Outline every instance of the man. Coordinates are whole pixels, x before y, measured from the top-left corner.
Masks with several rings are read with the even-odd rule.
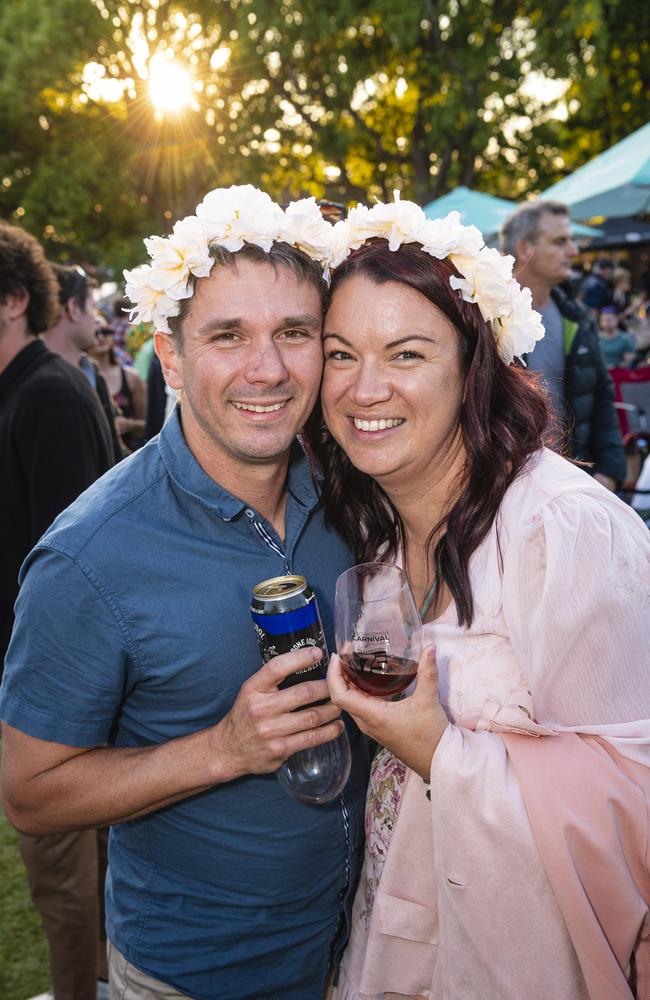
[[[45,331],[42,338],[49,350],[60,355],[71,365],[81,370],[97,394],[110,429],[114,462],[120,461],[123,456],[123,451],[116,431],[113,408],[106,383],[95,364],[86,352],[95,345],[95,336],[99,323],[92,292],[93,282],[80,266],[52,264],[58,282],[60,310],[55,323]]]
[[[623,367],[629,367],[633,362],[636,356],[636,346],[634,338],[619,327],[619,319],[616,306],[611,305],[601,308],[599,318],[600,344],[608,368]]]
[[[593,476],[611,491],[625,478],[626,464],[620,429],[614,405],[614,390],[601,353],[595,322],[585,308],[567,296],[559,286],[571,275],[571,259],[578,251],[571,237],[568,208],[561,203],[540,201],[522,206],[504,222],[501,232],[501,250],[515,258],[515,274],[521,284],[531,289],[533,305],[541,314],[546,334],[525,360],[529,368],[542,374],[560,430],[566,430],[572,457],[592,464]]]
[[[590,272],[585,278],[581,286],[579,298],[597,322],[601,309],[614,304],[612,279],[614,272],[613,262],[607,258],[600,258],[595,261]]]
[[[181,403],[157,437],[81,498],[36,549],[25,567],[0,707],[5,726],[4,797],[9,821],[31,832],[112,823],[107,908],[111,987],[122,1000],[145,997],[198,997],[204,1000],[321,1000],[328,972],[345,941],[350,899],[360,859],[366,762],[359,732],[352,729],[352,776],[340,798],[321,806],[306,805],[289,797],[272,774],[292,753],[336,738],[342,727],[322,680],[278,690],[278,683],[319,659],[309,648],[278,656],[262,667],[249,611],[253,585],[287,573],[304,574],[317,593],[328,643],[332,640],[334,580],[352,561],[350,552],[324,524],[306,459],[295,439],[316,401],[321,373],[322,269],[302,251],[278,240],[275,207],[262,233],[264,211],[247,216],[247,187],[215,192],[229,208],[205,236],[195,218],[176,224],[173,239],[188,224],[194,237],[175,254],[170,237],[161,260],[130,275],[157,312],[156,348],[168,383],[181,394]],[[251,222],[235,253],[222,248],[238,219]],[[38,630],[29,629],[35,606],[43,611]],[[27,670],[38,680],[28,688]]]
[[[110,433],[98,400],[83,374],[46,348],[37,334],[53,324],[58,312],[58,283],[37,239],[17,228],[0,222],[0,482],[0,551],[0,662],[4,661],[11,631],[21,563],[58,514],[113,464]],[[95,832],[83,830],[36,837],[21,837],[20,849],[27,868],[32,898],[41,915],[48,940],[52,979],[57,1000],[94,1000],[98,977],[105,973],[104,945],[100,946],[100,903],[98,887],[102,865]],[[33,609],[32,627],[37,631],[40,609]]]

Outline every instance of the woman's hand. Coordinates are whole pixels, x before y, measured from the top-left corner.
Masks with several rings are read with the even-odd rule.
[[[449,722],[439,700],[437,667],[434,647],[430,646],[425,648],[419,663],[415,693],[395,703],[362,692],[349,681],[343,670],[340,658],[335,654],[330,658],[327,677],[332,702],[353,717],[360,730],[384,746],[425,780],[429,780],[432,757]]]

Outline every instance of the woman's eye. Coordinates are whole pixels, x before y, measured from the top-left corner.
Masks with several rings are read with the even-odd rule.
[[[334,350],[326,353],[326,360],[340,361],[351,360],[351,355],[345,351],[339,350]]]
[[[421,360],[423,357],[423,355],[417,352],[409,350],[399,352],[399,353],[396,357],[397,360],[414,360],[412,359]]]

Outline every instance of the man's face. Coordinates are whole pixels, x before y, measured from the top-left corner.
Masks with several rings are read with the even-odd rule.
[[[88,292],[82,309],[75,299],[68,300],[69,316],[72,326],[72,336],[75,347],[81,351],[86,351],[95,346],[96,340],[95,335],[99,322],[92,293]]]
[[[174,388],[182,390],[182,423],[188,445],[207,472],[218,479],[224,469],[271,463],[283,458],[313,408],[319,388],[322,369],[322,308],[318,290],[306,280],[301,282],[289,269],[242,260],[236,262],[236,271],[227,266],[215,266],[209,277],[198,280],[184,324],[182,353],[177,352],[170,338],[157,334],[157,347],[168,383]]]
[[[517,254],[518,267],[525,266],[526,276],[550,288],[568,279],[571,275],[571,262],[578,250],[571,236],[569,216],[543,212],[539,220],[539,232],[535,242],[521,240],[522,252]]]

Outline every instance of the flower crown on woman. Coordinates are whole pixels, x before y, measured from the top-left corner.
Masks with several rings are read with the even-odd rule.
[[[299,249],[323,266],[325,277],[366,241],[375,238],[387,239],[390,251],[397,251],[402,244],[419,243],[421,250],[438,259],[449,259],[461,276],[450,276],[450,284],[466,302],[476,304],[486,322],[492,326],[500,356],[506,364],[531,351],[544,332],[540,315],[533,309],[530,290],[519,285],[512,275],[514,259],[486,246],[478,228],[461,224],[459,214],[455,211],[440,219],[428,219],[418,204],[401,200],[396,190],[393,203],[379,203],[370,208],[358,204],[345,219],[333,226],[323,218],[314,197],[293,202],[284,210],[266,194],[250,184],[212,190],[197,207],[196,214],[177,221],[169,237],[152,236],[144,241],[152,262],[125,272],[127,297],[135,304],[130,315],[137,322],[153,322],[159,331],[171,333],[167,320],[180,314],[181,301],[193,295],[193,279],[208,276],[214,263],[209,250],[213,244],[235,252],[250,243],[268,252],[274,242],[284,242]]]

